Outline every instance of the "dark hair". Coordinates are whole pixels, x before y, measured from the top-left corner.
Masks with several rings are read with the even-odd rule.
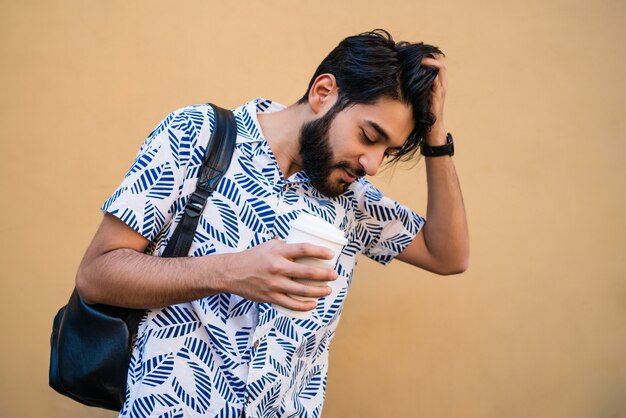
[[[341,41],[320,64],[311,79],[306,93],[297,103],[302,104],[307,102],[309,92],[315,80],[319,75],[327,73],[333,74],[336,79],[338,87],[338,100],[336,104],[340,110],[356,104],[372,104],[382,98],[396,99],[411,106],[415,127],[400,150],[389,161],[411,160],[435,121],[435,117],[430,111],[432,85],[439,69],[421,64],[422,59],[436,53],[444,54],[436,47],[422,43],[395,42],[389,32],[381,28],[371,31],[348,37]]]

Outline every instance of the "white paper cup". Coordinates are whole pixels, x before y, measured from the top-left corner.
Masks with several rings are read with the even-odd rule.
[[[329,260],[312,257],[305,257],[294,260],[295,262],[319,268],[334,269],[343,247],[347,244],[347,240],[344,236],[342,231],[331,224],[322,219],[306,213],[301,213],[298,218],[290,223],[290,230],[286,240],[286,244],[301,243],[308,243],[328,248],[334,253],[334,257]],[[296,311],[274,304],[274,308],[285,315],[299,319],[309,319],[314,311]],[[330,282],[317,280],[295,279],[295,280],[309,285],[320,286],[325,286]],[[292,295],[289,296],[299,300],[312,300],[317,301],[317,298],[311,298]]]

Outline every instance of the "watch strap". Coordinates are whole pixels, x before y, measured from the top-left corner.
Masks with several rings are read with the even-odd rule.
[[[453,138],[451,134],[447,132],[446,139],[446,144],[438,146],[431,146],[424,144],[421,147],[421,153],[426,157],[434,157],[447,155],[452,156],[454,155],[454,147]]]

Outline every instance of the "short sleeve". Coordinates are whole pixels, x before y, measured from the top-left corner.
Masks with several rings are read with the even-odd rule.
[[[214,122],[211,106],[193,105],[176,110],[165,117],[148,136],[141,147],[133,163],[119,186],[101,207],[102,213],[109,213],[117,217],[150,241],[154,240],[161,230],[171,219],[174,214],[186,180],[191,178],[196,180],[203,159],[207,141],[198,140],[209,136]]]
[[[382,195],[380,191],[365,180],[363,187],[358,194],[358,217],[361,229],[365,231],[368,238],[363,253],[367,257],[384,265],[390,262],[408,246],[419,232],[426,222],[424,218],[407,207],[393,200]]]

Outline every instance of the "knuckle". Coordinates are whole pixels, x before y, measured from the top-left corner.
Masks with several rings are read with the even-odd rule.
[[[268,292],[270,295],[275,292],[278,292],[280,288],[280,283],[278,280],[274,279],[269,279],[266,284],[268,289]]]
[[[308,297],[317,297],[317,290],[315,287],[309,286],[302,286],[301,291],[302,295]]]
[[[271,239],[267,241],[266,242],[265,244],[269,247],[277,247],[281,246],[282,243],[283,245],[282,241],[275,239]]]
[[[314,302],[304,301],[296,304],[293,309],[295,310],[302,311],[309,311],[315,308]]]
[[[278,274],[281,270],[281,264],[276,261],[270,261],[268,264],[267,271],[271,274]]]
[[[303,243],[299,243],[298,245],[297,243],[296,251],[300,254],[306,254],[308,253],[310,248],[309,244]]]
[[[297,311],[306,311],[306,308],[300,303],[293,303],[290,308],[291,309]]]
[[[324,286],[322,286],[316,288],[313,296],[317,298],[319,298],[327,296],[329,292],[327,291],[328,287]]]
[[[325,268],[323,269],[319,269],[318,274],[318,276],[320,279],[327,280],[332,277],[334,276],[334,270]]]

